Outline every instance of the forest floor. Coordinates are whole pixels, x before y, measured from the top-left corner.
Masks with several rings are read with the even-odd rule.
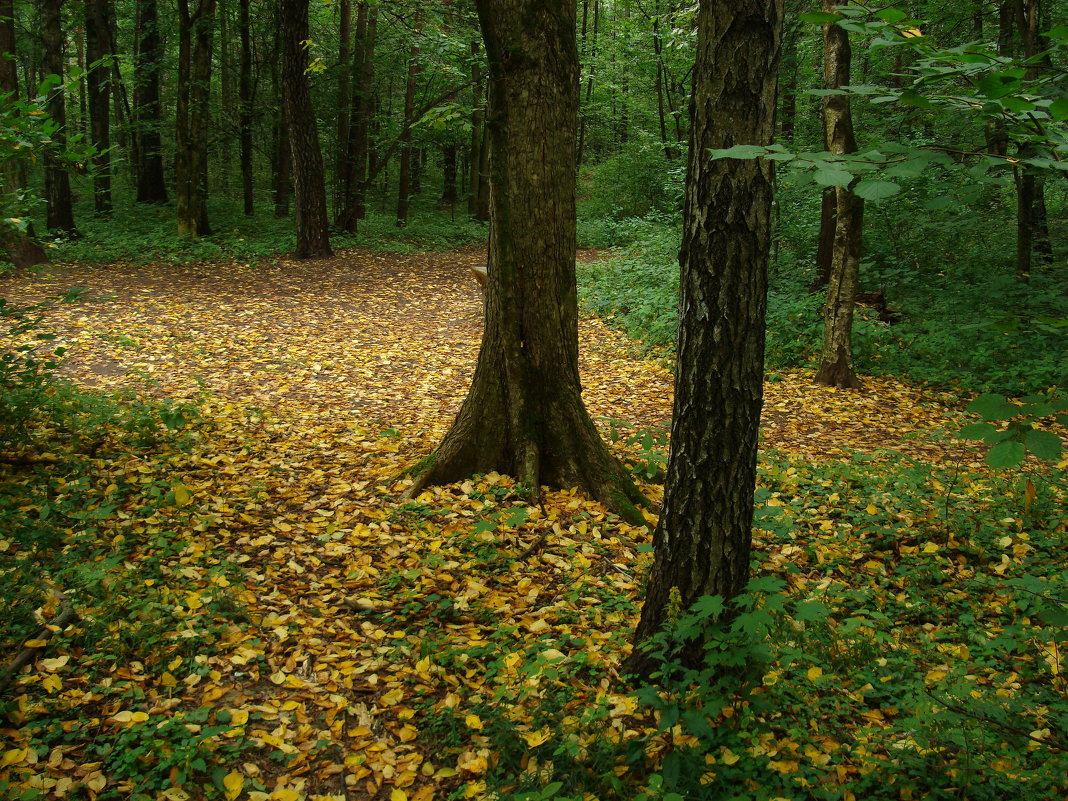
[[[60,798],[82,788],[93,798],[381,798],[409,801],[484,793],[488,778],[509,773],[553,779],[553,749],[592,704],[604,706],[603,730],[624,740],[648,734],[650,763],[686,741],[682,733],[656,733],[655,714],[639,710],[615,672],[628,650],[650,543],[649,529],[628,526],[576,492],[548,491],[541,507],[524,507],[507,478],[493,474],[402,501],[396,475],[435,446],[453,419],[471,378],[482,325],[481,295],[465,269],[482,258],[476,253],[399,255],[350,252],[325,261],[246,265],[54,267],[38,277],[0,277],[0,295],[16,303],[83,286],[88,301],[51,310],[44,325],[67,350],[61,373],[81,387],[124,393],[130,406],[170,421],[175,431],[140,441],[116,422],[85,432],[42,432],[53,457],[66,447],[83,449],[82,475],[52,476],[48,504],[57,509],[76,493],[85,514],[68,513],[67,530],[98,565],[97,575],[61,587],[83,621],[48,645],[14,683],[0,781]],[[1025,517],[1001,515],[987,539],[1025,546],[967,552],[949,530],[949,472],[964,508],[997,493],[976,453],[949,436],[965,418],[956,399],[887,379],[867,379],[859,392],[816,388],[805,371],[793,371],[766,385],[763,443],[774,476],[761,481],[797,527],[790,533],[758,532],[759,559],[799,597],[867,576],[887,594],[901,561],[918,560],[951,576],[980,569],[995,579],[1045,563],[1046,551],[1028,538]],[[671,413],[672,374],[601,320],[581,320],[581,368],[586,404],[621,457],[639,466],[662,458],[663,432]],[[843,788],[893,760],[890,703],[804,739],[778,728],[758,756],[785,782],[821,782]],[[952,672],[945,651],[932,647],[906,657],[933,682]],[[857,471],[871,465],[904,465],[915,497],[898,499],[901,471],[862,486]],[[892,546],[869,542],[861,518],[905,530]],[[0,483],[18,484],[27,468],[14,460],[0,472]],[[45,517],[43,500],[30,498],[23,513]],[[37,612],[45,622],[57,613],[54,599]],[[857,692],[850,679],[840,678],[833,692]],[[19,550],[0,532],[0,552]],[[5,654],[19,648],[4,635]]]

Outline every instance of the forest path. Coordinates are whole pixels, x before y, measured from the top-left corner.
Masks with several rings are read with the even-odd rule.
[[[268,417],[321,434],[352,428],[389,430],[433,444],[447,429],[469,385],[481,333],[481,299],[466,267],[484,260],[480,251],[411,254],[347,252],[331,259],[301,262],[282,260],[269,267],[240,264],[55,266],[38,279],[0,277],[0,294],[15,301],[47,296],[76,285],[96,300],[51,311],[44,329],[55,331],[68,351],[63,372],[86,386],[112,389],[147,388],[153,395],[188,401],[205,398],[264,411]],[[925,434],[942,430],[957,417],[952,409],[918,390],[895,380],[867,378],[862,391],[837,391],[813,386],[806,371],[789,371],[765,386],[764,445],[818,458],[891,450],[933,462],[946,458],[946,449]],[[622,420],[626,431],[663,428],[671,416],[672,377],[662,364],[638,356],[631,342],[599,320],[586,318],[580,324],[582,374],[586,404],[594,418]]]

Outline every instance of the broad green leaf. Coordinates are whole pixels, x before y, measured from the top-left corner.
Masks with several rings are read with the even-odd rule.
[[[849,172],[843,170],[831,168],[822,168],[814,172],[814,178],[817,183],[824,186],[846,186],[853,180],[853,175]]]
[[[1068,119],[1068,97],[1061,97],[1053,101],[1049,106],[1047,110],[1052,119],[1060,121]]]
[[[1020,408],[1008,402],[1004,396],[996,394],[985,394],[975,399],[968,405],[967,410],[977,414],[985,421],[1000,420],[1007,420],[1020,413]]]
[[[877,201],[896,194],[900,189],[899,185],[890,181],[880,180],[868,180],[860,182],[853,187],[853,193],[865,200]]]
[[[1060,458],[1063,450],[1063,446],[1060,437],[1053,432],[1035,429],[1026,432],[1025,439],[1026,448],[1037,457],[1046,461],[1054,461]]]
[[[1006,97],[1001,100],[1003,106],[1009,110],[1018,113],[1024,113],[1035,110],[1035,104],[1023,98],[1017,97]]]
[[[836,13],[817,11],[811,11],[801,14],[799,17],[800,21],[812,24],[825,24],[830,22],[834,22],[842,18],[842,15]]]
[[[766,150],[765,146],[753,145],[737,145],[726,149],[712,149],[709,151],[713,159],[729,158],[744,159],[756,158],[765,154]]]
[[[901,94],[898,100],[901,104],[922,108],[929,108],[933,106],[932,102],[915,90],[911,89]]]
[[[802,622],[813,621],[822,621],[829,617],[830,613],[830,609],[822,602],[809,600],[811,601],[803,601],[797,604],[794,610],[793,618],[798,621]]]
[[[906,13],[894,8],[888,8],[876,12],[875,16],[889,23],[897,22],[907,17]]]
[[[925,157],[916,157],[892,166],[886,169],[883,174],[887,177],[894,178],[911,178],[918,177],[930,164],[930,160]]]
[[[986,440],[988,436],[997,433],[996,427],[989,423],[982,422],[971,424],[966,426],[958,432],[957,436],[963,439],[982,440]]]
[[[998,468],[1014,467],[1023,461],[1025,456],[1025,451],[1023,443],[1013,440],[1008,440],[993,446],[987,454],[984,460],[989,467]]]

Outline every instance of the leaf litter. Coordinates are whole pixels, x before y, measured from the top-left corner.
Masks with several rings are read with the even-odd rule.
[[[195,406],[181,446],[140,447],[117,440],[112,454],[85,463],[103,513],[87,531],[98,541],[132,548],[108,570],[118,592],[112,600],[146,615],[165,609],[168,630],[116,662],[80,646],[76,623],[15,680],[0,781],[49,796],[125,797],[147,786],[156,798],[388,798],[392,801],[444,799],[461,787],[472,798],[499,760],[502,724],[527,747],[523,770],[552,762],[538,750],[554,733],[535,712],[546,696],[564,692],[562,725],[574,725],[590,704],[607,704],[614,737],[650,736],[653,764],[680,734],[661,733],[652,713],[639,711],[616,673],[627,653],[649,558],[650,530],[628,526],[576,491],[550,491],[538,506],[526,506],[509,478],[492,473],[400,501],[399,471],[432,449],[448,428],[470,382],[481,330],[482,300],[466,268],[482,258],[476,253],[398,255],[351,252],[327,261],[249,264],[58,266],[32,281],[7,276],[0,288],[9,299],[31,300],[79,285],[96,300],[55,310],[47,322],[67,351],[62,373],[78,385]],[[763,569],[786,577],[792,593],[823,598],[861,584],[880,597],[908,594],[895,565],[922,559],[951,587],[957,574],[1013,575],[1038,558],[1022,515],[999,522],[1000,552],[976,557],[947,531],[940,497],[906,504],[889,477],[882,493],[855,498],[850,465],[931,464],[952,467],[958,497],[982,506],[994,490],[977,454],[947,436],[963,419],[956,400],[885,378],[866,380],[863,392],[814,387],[805,371],[790,371],[766,385],[763,446],[775,459],[763,476],[767,504],[791,521],[790,533],[756,532]],[[605,433],[663,431],[671,414],[672,375],[661,363],[636,357],[632,343],[597,319],[582,319],[580,326],[584,399]],[[865,769],[892,712],[876,709],[866,718],[838,722],[846,730],[825,734],[808,758],[836,784]],[[197,759],[143,764],[163,775],[142,787],[92,746],[101,736],[150,743],[175,720],[197,743]],[[159,506],[146,515],[135,492],[110,509],[113,487],[152,484],[170,488]],[[162,537],[173,544],[160,569],[167,580],[137,580],[140,561]],[[611,447],[634,464],[649,456],[649,438],[615,435]],[[760,753],[788,774],[793,769],[788,739]],[[837,749],[848,738],[865,745],[857,756]],[[918,631],[938,617],[927,608],[914,621]],[[827,681],[821,667],[803,673],[811,685]],[[932,683],[953,668],[931,663]],[[842,693],[864,693],[839,675]],[[4,480],[19,481],[18,470],[4,466]],[[23,644],[3,637],[5,654]],[[31,723],[49,720],[53,737]],[[838,462],[839,473],[813,467]]]

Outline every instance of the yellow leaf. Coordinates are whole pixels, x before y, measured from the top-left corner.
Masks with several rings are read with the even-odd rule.
[[[731,765],[737,763],[741,758],[727,747],[721,747],[721,751],[720,758],[723,763],[727,765]]]
[[[172,687],[177,686],[177,680],[175,676],[169,672],[164,672],[160,679],[160,684],[165,687]]]
[[[865,510],[868,514],[873,515],[877,514],[878,510],[874,504],[869,504]]]
[[[176,506],[183,507],[192,502],[192,495],[188,487],[181,483],[175,483],[172,487]]]
[[[458,771],[452,767],[441,767],[434,774],[434,778],[450,778],[456,776]]]
[[[394,789],[390,794],[390,801],[408,801],[407,793],[403,790],[399,789]]]
[[[522,736],[529,747],[533,748],[543,744],[550,738],[551,734],[549,727],[545,727],[535,732],[524,733]]]
[[[67,664],[70,658],[69,655],[64,655],[56,658],[40,660],[40,664],[47,672],[55,672],[59,670]]]
[[[26,754],[26,749],[14,749],[5,752],[2,758],[0,758],[0,767],[5,767],[12,764],[18,764],[25,760]]]
[[[823,675],[823,668],[816,666],[809,668],[806,674],[808,679],[811,681],[814,681]]]
[[[47,645],[47,640],[41,639],[30,639],[25,642],[24,645],[25,648],[39,648],[43,647]]]
[[[483,730],[483,723],[477,715],[473,714],[468,714],[465,718],[465,723],[468,728],[476,730]]]
[[[95,793],[99,793],[107,784],[107,779],[102,773],[98,771],[89,776],[84,782],[87,787]]]
[[[301,794],[290,788],[277,788],[270,794],[269,798],[278,801],[299,801]]]
[[[247,723],[249,716],[248,711],[243,709],[233,709],[231,712],[230,724],[236,726],[242,726]]]
[[[43,688],[50,693],[58,692],[62,687],[62,679],[57,675],[51,674],[44,677],[41,682]]]
[[[243,788],[244,778],[238,771],[232,771],[224,777],[223,782],[226,798],[230,801],[234,801],[240,794]]]

